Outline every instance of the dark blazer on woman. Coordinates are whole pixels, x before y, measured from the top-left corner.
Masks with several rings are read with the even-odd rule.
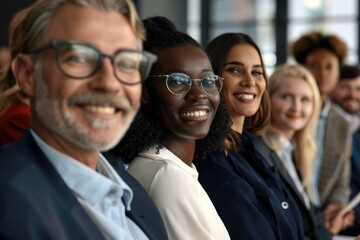
[[[298,207],[281,180],[277,174],[275,166],[271,165],[256,151],[252,142],[254,135],[244,132],[241,136],[241,144],[239,152],[229,152],[227,156],[222,152],[216,152],[209,154],[207,158],[195,163],[199,172],[199,181],[207,192],[224,223],[232,239],[264,239],[289,240],[304,239],[302,222]]]
[[[95,240],[105,239],[99,229],[86,213],[81,205],[34,140],[28,130],[17,143],[7,145],[0,149],[0,239],[80,239]],[[126,215],[136,223],[150,239],[167,239],[166,232],[160,214],[150,198],[138,182],[123,170],[119,170],[120,177],[131,187],[134,195],[131,205],[131,211],[127,211]]]
[[[300,210],[302,217],[304,228],[305,239],[318,240],[331,240],[332,236],[324,224],[320,208],[316,207],[312,204],[310,209],[307,208],[305,203],[301,195],[298,191],[294,183],[287,170],[280,159],[277,154],[266,145],[262,137],[256,136],[253,141],[256,149],[263,155],[265,159],[269,161],[269,164],[274,164],[278,169],[282,179],[286,184],[289,190],[296,202]]]

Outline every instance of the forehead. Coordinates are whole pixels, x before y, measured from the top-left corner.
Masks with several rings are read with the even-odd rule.
[[[339,81],[339,84],[344,85],[360,85],[360,76],[357,77],[349,79],[348,78],[344,78]]]
[[[127,19],[119,13],[115,11],[105,12],[106,11],[101,11],[93,7],[86,7],[73,4],[66,4],[59,8],[54,14],[50,22],[46,31],[46,41],[55,40],[76,40],[88,42],[106,51],[107,50],[111,52],[119,48],[124,48],[137,49],[139,42],[134,33]]]
[[[190,45],[183,45],[181,46],[177,46],[163,49],[156,53],[158,60],[154,67],[157,71],[169,72],[177,70],[184,72],[190,72],[196,70],[202,71],[205,69],[213,71],[209,59],[206,54],[203,50],[197,47]]]
[[[290,91],[303,94],[305,93],[310,94],[312,94],[312,91],[309,83],[304,79],[299,77],[295,77],[285,76],[280,82],[278,88],[276,88],[280,91]]]
[[[336,54],[329,50],[324,48],[319,48],[310,53],[307,58],[308,61],[319,61],[323,62],[330,61],[338,61]]]
[[[239,62],[252,64],[261,65],[261,61],[260,56],[258,52],[255,48],[255,47],[249,44],[237,44],[232,47],[229,52],[226,62],[239,61]]]

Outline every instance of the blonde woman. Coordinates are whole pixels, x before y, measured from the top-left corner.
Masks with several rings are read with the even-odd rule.
[[[282,176],[292,189],[298,196],[298,204],[302,209],[305,231],[310,239],[325,239],[329,238],[329,232],[327,231],[322,219],[320,210],[311,203],[311,195],[313,192],[313,177],[312,168],[313,162],[316,156],[316,144],[314,138],[321,106],[321,100],[318,88],[314,78],[310,72],[305,68],[299,65],[284,64],[278,67],[270,77],[268,91],[272,107],[270,125],[268,131],[262,136],[265,143],[270,150],[263,149],[261,152],[278,165]],[[333,234],[339,230],[334,229],[330,229]]]

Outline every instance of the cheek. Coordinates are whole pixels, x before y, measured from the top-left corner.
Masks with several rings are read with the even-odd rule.
[[[305,106],[303,109],[304,114],[307,121],[309,120],[313,111],[313,107],[309,105],[310,106]]]
[[[216,111],[220,103],[220,95],[218,94],[214,96],[209,96],[209,99],[211,103],[215,110]]]
[[[261,96],[263,95],[266,89],[266,83],[265,79],[261,79],[263,80],[259,80],[258,84],[259,94]]]
[[[125,86],[124,88],[125,94],[130,102],[132,107],[136,107],[138,104],[140,100],[141,96],[141,91],[142,89],[141,84],[137,84],[139,85],[129,86]]]
[[[285,112],[287,107],[286,104],[285,104],[279,100],[272,100],[271,103],[271,107],[272,105],[271,109],[272,115],[276,117],[280,115],[279,113]]]

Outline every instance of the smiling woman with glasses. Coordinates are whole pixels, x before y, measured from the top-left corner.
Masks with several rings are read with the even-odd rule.
[[[201,158],[214,149],[223,149],[223,141],[228,130],[230,119],[220,98],[220,94],[223,84],[223,79],[214,73],[207,55],[198,43],[187,34],[176,31],[174,26],[166,18],[157,17],[144,20],[148,36],[143,48],[157,55],[158,60],[151,69],[150,76],[144,84],[142,99],[142,105],[135,120],[121,143],[109,152],[116,157],[122,157],[126,163],[130,163],[128,170],[142,185],[152,198],[157,206],[164,220],[169,239],[229,239],[228,233],[209,198],[197,180],[198,173],[192,162],[195,156]]]

